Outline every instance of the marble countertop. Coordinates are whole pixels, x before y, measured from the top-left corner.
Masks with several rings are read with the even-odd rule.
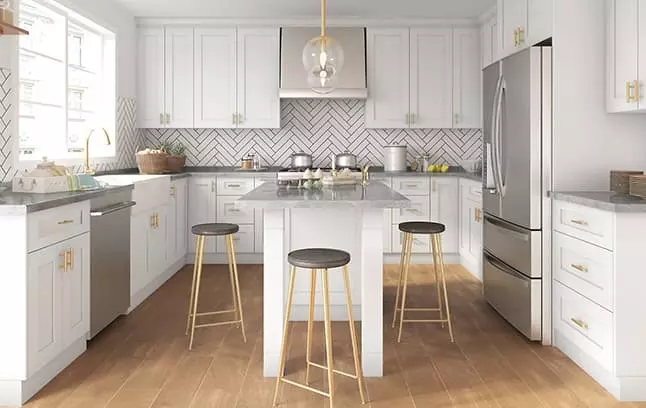
[[[606,191],[599,192],[551,192],[550,195],[553,199],[557,200],[585,206],[601,210],[613,212],[642,212],[646,213],[646,200],[640,197]]]
[[[382,183],[376,181],[371,183],[365,188],[359,185],[353,186],[340,186],[309,190],[305,189],[281,187],[271,183],[266,183],[253,190],[236,201],[237,205],[243,207],[263,209],[308,208],[346,208],[350,207],[359,208],[407,208],[411,206],[410,200]]]
[[[131,190],[135,187],[131,184],[122,186],[112,186],[105,188],[88,191],[78,192],[66,192],[45,194],[23,193],[16,193],[10,190],[0,193],[0,215],[16,215],[36,212],[78,202],[90,200],[99,197],[108,192],[124,190]]]

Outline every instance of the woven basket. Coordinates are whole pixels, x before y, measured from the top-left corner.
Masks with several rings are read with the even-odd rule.
[[[624,194],[629,194],[630,190],[630,176],[644,175],[643,171],[616,171],[614,170],[610,172],[610,190],[617,193]]]
[[[167,170],[174,173],[178,173],[182,171],[185,166],[186,158],[185,156],[177,156],[169,155],[167,159]]]
[[[646,176],[630,176],[630,195],[642,197],[642,198],[646,198]]]
[[[136,154],[136,160],[140,173],[145,174],[162,174],[167,171],[168,161],[168,154],[164,153],[160,153],[156,154]]]

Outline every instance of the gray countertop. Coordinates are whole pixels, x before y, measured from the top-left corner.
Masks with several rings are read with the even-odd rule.
[[[646,200],[639,197],[605,191],[598,192],[551,192],[550,195],[554,200],[558,200],[606,211],[615,212],[646,212]]]
[[[376,181],[371,183],[365,188],[359,185],[351,186],[324,187],[320,189],[309,190],[305,189],[281,187],[271,183],[266,183],[248,193],[235,202],[242,207],[265,209],[308,208],[406,208],[411,206],[410,200],[382,183]]]
[[[0,193],[0,215],[15,215],[35,212],[79,202],[93,199],[99,197],[108,192],[124,190],[131,190],[135,187],[131,184],[122,186],[112,186],[105,188],[81,192],[67,192],[43,194],[25,193],[15,193],[10,190]]]

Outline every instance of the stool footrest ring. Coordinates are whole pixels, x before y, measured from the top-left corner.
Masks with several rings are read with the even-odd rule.
[[[405,312],[409,311],[414,312],[435,311],[438,312],[442,310],[439,308],[405,308],[404,310]],[[401,308],[397,307],[399,308],[396,308],[397,311],[401,311]]]
[[[354,374],[352,374],[338,370],[334,369],[332,371],[336,374],[342,375],[352,379],[357,379],[357,376]],[[328,367],[323,365],[312,362],[307,362],[307,364],[327,371]]]
[[[438,319],[430,320],[418,319],[410,320],[406,319],[402,321],[405,323],[447,323],[450,321],[446,319]]]
[[[236,309],[233,309],[229,310],[220,311],[210,312],[204,312],[196,313],[195,315],[199,317],[200,316],[209,316],[223,314],[229,313],[233,313],[237,311]],[[190,316],[192,317],[193,315],[191,312]]]
[[[317,393],[318,394],[329,398],[330,394],[315,388],[284,378],[280,378],[280,381],[302,389]]]
[[[195,329],[196,328],[213,327],[226,325],[235,324],[240,324],[241,322],[241,320],[238,320],[234,321],[230,321],[222,322],[210,323],[195,325]]]

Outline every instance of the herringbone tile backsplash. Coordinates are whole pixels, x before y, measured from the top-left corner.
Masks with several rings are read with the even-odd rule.
[[[12,147],[12,133],[13,129],[12,125],[13,117],[11,78],[11,71],[4,69],[0,69],[0,182],[9,181],[13,178],[15,171],[13,168]]]
[[[183,143],[187,148],[187,166],[238,166],[242,157],[250,152],[260,155],[262,165],[288,166],[292,152],[303,151],[313,154],[314,166],[330,166],[330,155],[348,150],[359,156],[360,163],[378,165],[383,163],[383,146],[390,144],[407,144],[409,161],[425,153],[431,154],[433,162],[457,165],[461,160],[480,159],[482,154],[482,131],[474,129],[365,129],[364,124],[365,101],[355,100],[283,100],[281,104],[281,129],[146,129],[143,134],[146,147],[153,147],[167,141]]]

